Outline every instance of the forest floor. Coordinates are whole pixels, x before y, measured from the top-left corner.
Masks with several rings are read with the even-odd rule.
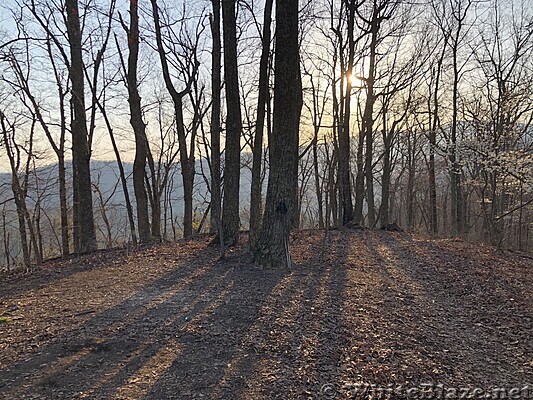
[[[425,383],[441,384],[448,388],[510,388],[533,384],[533,258],[527,254],[471,245],[459,240],[427,240],[413,235],[367,230],[359,231],[343,230],[329,232],[305,231],[295,234],[290,244],[296,265],[291,271],[261,269],[250,264],[243,247],[231,250],[225,260],[218,261],[218,250],[209,246],[209,237],[171,245],[152,246],[132,252],[116,249],[78,258],[49,262],[29,275],[4,277],[0,285],[0,398],[11,399],[327,399],[365,398],[354,393],[361,383],[385,387],[389,384],[417,387]]]

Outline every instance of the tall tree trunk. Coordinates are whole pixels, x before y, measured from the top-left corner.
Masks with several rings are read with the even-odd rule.
[[[464,28],[469,9],[473,3],[471,0],[467,0],[465,5],[460,1],[453,4],[456,8],[452,8],[452,13],[455,31],[453,35],[451,46],[452,56],[453,83],[452,102],[451,148],[449,151],[451,190],[452,233],[458,235],[463,233],[465,227],[462,182],[462,167],[458,159],[457,140],[458,128],[459,96],[459,83],[462,67],[459,66],[458,53],[462,39],[461,34]]]
[[[298,0],[283,0],[276,3],[276,47],[274,72],[275,76],[274,97],[274,113],[273,132],[269,139],[270,149],[270,167],[264,218],[260,235],[254,250],[254,257],[257,262],[269,266],[290,266],[290,256],[288,243],[290,228],[290,217],[294,212],[294,188],[298,178],[297,173],[294,169],[294,160],[298,158],[299,125],[302,103],[302,91],[299,60],[298,23]]]
[[[156,41],[166,87],[174,103],[174,110],[178,137],[181,171],[183,183],[184,201],[183,236],[186,238],[191,237],[193,233],[192,225],[193,217],[193,186],[195,170],[194,152],[189,156],[188,151],[185,126],[184,127],[183,106],[183,97],[189,92],[192,81],[196,75],[197,64],[193,66],[194,70],[192,76],[185,89],[179,92],[175,88],[171,77],[164,47],[163,45],[157,0],[151,0],[156,36]],[[160,224],[156,221],[152,221],[153,225],[156,222],[158,226],[152,228],[152,233],[156,232],[160,232]],[[158,214],[152,212],[153,216],[160,215],[160,206],[153,204],[157,209]],[[154,193],[160,189],[153,187]],[[148,151],[149,160],[151,156]],[[238,207],[238,197],[237,199],[237,209]]]
[[[368,211],[368,226],[373,227],[375,223],[375,210],[373,186],[373,106],[375,99],[373,91],[373,84],[369,84],[367,104],[367,108],[365,111],[365,138],[366,142],[365,153],[365,170],[366,192]]]
[[[94,251],[97,247],[93,211],[90,169],[90,154],[86,121],[86,117],[82,52],[82,42],[78,4],[78,0],[66,0],[67,24],[67,31],[71,57],[69,75],[72,85],[72,101],[73,116],[71,129],[72,135],[73,181],[77,216],[76,221],[78,225],[75,229],[79,232],[79,240],[75,250],[79,253],[86,253]]]
[[[224,242],[225,246],[231,246],[238,243],[240,226],[239,205],[240,161],[240,141],[242,126],[239,90],[237,55],[236,10],[236,0],[222,0],[224,51],[224,66],[226,89],[226,106],[227,110],[224,183],[224,199],[222,213],[222,219]]]
[[[365,153],[364,173],[366,182],[366,190],[368,210],[368,226],[373,227],[376,219],[375,210],[373,186],[373,126],[374,122],[373,115],[373,109],[375,101],[375,96],[374,89],[376,57],[377,53],[378,38],[378,34],[380,26],[380,18],[374,13],[378,12],[375,5],[371,22],[370,33],[369,75],[366,80],[367,88],[367,95],[363,117],[363,129],[366,142]]]
[[[461,179],[461,167],[457,160],[457,148],[458,106],[458,74],[455,67],[455,71],[454,76],[452,110],[451,143],[451,147],[449,150],[450,170],[451,192],[451,202],[452,224],[452,233],[458,235],[462,234],[463,216],[462,198]]]
[[[145,124],[142,117],[141,100],[138,89],[137,74],[139,43],[139,27],[138,4],[138,0],[130,0],[130,24],[128,32],[128,45],[129,53],[128,57],[127,84],[129,98],[128,99],[130,111],[130,123],[133,129],[135,138],[135,156],[133,166],[133,183],[136,202],[136,206],[139,236],[140,243],[146,243],[152,241],[152,235],[150,229],[148,206],[148,199],[145,185],[146,173],[146,164],[148,149]]]
[[[429,167],[428,171],[430,203],[430,219],[432,234],[436,235],[438,232],[437,196],[436,185],[435,158],[435,154],[437,146],[437,130],[440,125],[439,112],[439,97],[438,99],[443,63],[449,38],[449,35],[444,35],[444,43],[441,52],[437,61],[435,80],[433,95],[433,108],[430,112],[432,126],[431,126],[429,136],[430,147],[429,152]],[[428,111],[432,108],[429,105]]]
[[[210,229],[211,233],[217,232],[221,217],[221,179],[220,134],[221,130],[220,126],[221,100],[221,43],[220,20],[220,0],[212,0],[212,4],[213,12],[211,20],[211,27],[213,44],[212,53],[212,75],[211,79],[212,93],[211,120],[211,198]]]
[[[343,117],[342,124],[339,130],[339,177],[341,189],[342,209],[342,221],[344,225],[353,220],[353,209],[351,183],[350,164],[350,127],[351,105],[352,79],[353,68],[355,48],[354,31],[355,13],[357,5],[354,0],[346,1],[348,9],[348,63],[345,73],[343,77],[346,81],[346,89],[344,97]]]
[[[265,0],[264,19],[262,39],[262,52],[260,61],[259,78],[259,88],[257,114],[253,150],[250,214],[250,243],[252,248],[256,240],[259,232],[261,221],[261,205],[262,201],[261,178],[261,170],[263,147],[264,126],[265,122],[266,103],[268,99],[268,92],[269,88],[268,81],[268,71],[270,47],[271,35],[271,20],[273,0]]]

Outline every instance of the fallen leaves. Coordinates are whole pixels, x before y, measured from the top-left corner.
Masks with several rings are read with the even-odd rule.
[[[430,241],[405,234],[366,230],[329,232],[307,231],[292,236],[291,247],[297,266],[291,271],[254,269],[242,248],[232,249],[225,261],[218,261],[217,249],[208,247],[209,238],[141,249],[137,252],[113,251],[49,263],[32,275],[11,279],[0,284],[0,323],[0,373],[2,394],[11,398],[176,399],[200,398],[219,399],[318,399],[322,385],[332,382],[338,389],[358,382],[407,384],[431,381],[455,385],[511,385],[531,381],[533,374],[531,333],[533,328],[531,259],[518,253],[503,253],[450,240]]]

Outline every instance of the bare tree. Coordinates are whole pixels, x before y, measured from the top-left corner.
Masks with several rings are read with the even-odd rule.
[[[93,211],[90,169],[90,153],[88,137],[85,102],[84,79],[84,71],[82,53],[82,39],[80,23],[80,15],[77,0],[66,0],[66,22],[70,53],[70,64],[69,75],[72,85],[72,106],[73,114],[71,126],[72,136],[73,177],[74,199],[74,214],[75,250],[79,253],[85,253],[93,251],[97,248]]]
[[[16,126],[15,122],[9,122],[3,111],[0,110],[0,126],[4,147],[9,160],[9,164],[11,169],[11,183],[13,195],[16,207],[19,226],[19,230],[24,262],[27,267],[31,266],[32,260],[31,254],[33,249],[35,262],[40,263],[42,259],[35,230],[33,221],[28,208],[26,200],[28,193],[29,178],[31,170],[32,160],[34,156],[33,152],[33,148],[35,128],[35,119],[31,120],[30,137],[26,140],[27,146],[21,146],[16,139]],[[23,153],[26,157],[26,160],[23,159]],[[28,238],[28,230],[29,232],[29,241]]]
[[[274,91],[273,133],[269,139],[270,159],[270,167],[264,218],[260,235],[254,250],[254,257],[257,262],[271,266],[291,266],[289,247],[290,217],[295,212],[294,191],[298,177],[294,167],[294,160],[298,160],[299,127],[302,104],[302,90],[299,61],[298,20],[298,0],[284,0],[276,3],[276,35],[274,72],[275,76]]]
[[[197,57],[197,51],[199,36],[204,26],[200,23],[197,27],[196,36],[190,37],[187,32],[181,39],[187,41],[182,47],[191,50],[184,55],[184,59],[177,62],[181,71],[185,76],[185,87],[182,91],[178,91],[175,87],[170,73],[169,64],[167,57],[167,52],[163,43],[163,37],[162,33],[157,0],[151,0],[153,16],[155,28],[157,47],[162,68],[165,85],[173,101],[177,133],[178,135],[181,171],[183,180],[184,200],[184,212],[183,233],[184,237],[190,237],[193,233],[193,187],[195,171],[195,159],[194,154],[195,150],[194,141],[194,135],[190,139],[191,145],[187,145],[187,134],[185,126],[183,111],[183,98],[190,92],[193,82],[196,78],[199,65]],[[152,234],[157,230],[152,227]],[[178,36],[173,38],[180,40]]]
[[[125,80],[128,91],[128,100],[130,111],[130,123],[134,131],[135,143],[135,156],[133,166],[133,184],[136,202],[137,220],[139,235],[139,240],[143,243],[150,242],[152,238],[150,227],[148,208],[148,199],[145,185],[146,175],[146,163],[149,149],[149,145],[146,134],[146,126],[143,120],[141,104],[141,98],[139,94],[137,77],[139,46],[139,26],[138,1],[131,0],[129,9],[130,21],[129,28],[121,18],[122,25],[128,36],[128,52],[127,72],[125,69]]]
[[[221,221],[221,158],[220,154],[221,120],[221,45],[220,18],[220,0],[212,0],[212,6],[213,12],[210,20],[212,37],[212,63],[211,68],[212,72],[211,81],[212,98],[211,113],[211,162],[210,166],[211,178],[210,228],[211,232],[218,232]]]
[[[59,138],[55,139],[53,132],[53,124],[45,119],[44,113],[46,113],[35,94],[30,82],[31,80],[31,64],[29,43],[26,41],[26,50],[20,55],[25,54],[28,58],[23,65],[18,59],[16,54],[12,51],[5,55],[4,59],[9,63],[14,79],[9,81],[7,77],[3,77],[4,81],[8,82],[13,89],[21,94],[20,100],[27,109],[30,114],[34,115],[44,133],[58,160],[58,170],[59,192],[61,224],[61,236],[62,238],[61,249],[63,255],[69,254],[69,231],[66,177],[65,154],[65,141],[67,128],[65,107],[66,97],[69,87],[68,82],[63,81],[52,52],[51,41],[47,37],[46,44],[46,49],[53,70],[57,88],[59,111],[60,118],[59,122],[60,130]]]
[[[253,147],[253,156],[250,209],[250,243],[252,246],[256,239],[260,228],[261,220],[261,205],[262,201],[261,178],[261,169],[262,161],[265,118],[267,100],[269,99],[269,79],[268,75],[269,69],[269,62],[271,35],[271,20],[273,0],[266,0],[265,5],[264,12],[262,36],[262,49],[259,70],[259,88],[257,110],[257,114]]]
[[[240,226],[239,190],[240,178],[240,142],[242,126],[240,103],[238,71],[237,52],[236,0],[222,0],[223,31],[224,47],[224,66],[227,114],[226,119],[226,134],[224,180],[224,198],[222,212],[223,240],[225,246],[231,246],[238,243]]]

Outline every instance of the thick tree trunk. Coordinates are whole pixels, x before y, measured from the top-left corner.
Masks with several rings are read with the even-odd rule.
[[[90,169],[90,154],[86,121],[86,117],[82,52],[82,48],[78,0],[66,0],[67,22],[67,31],[71,57],[69,75],[72,86],[72,101],[73,116],[71,129],[72,133],[73,185],[74,186],[77,217],[76,221],[77,225],[76,229],[79,234],[76,251],[80,253],[86,253],[94,251],[97,247],[93,211]]]
[[[260,235],[254,250],[254,257],[257,262],[269,266],[290,266],[289,240],[290,224],[290,217],[294,212],[294,188],[297,182],[297,173],[294,169],[294,160],[298,158],[299,124],[302,102],[302,91],[299,61],[298,22],[298,0],[286,0],[276,2],[276,51],[275,60],[274,115],[273,132],[269,139],[270,149],[270,167],[264,218]]]
[[[146,173],[146,164],[148,149],[148,142],[146,136],[146,128],[142,117],[141,100],[138,89],[137,76],[137,72],[139,45],[139,27],[138,4],[137,0],[130,0],[130,26],[128,32],[128,47],[129,51],[128,60],[127,85],[129,98],[128,99],[130,111],[130,123],[133,129],[135,138],[135,156],[133,166],[133,184],[136,201],[136,207],[139,235],[139,239],[141,243],[146,243],[152,241],[152,236],[150,228],[148,205],[148,199],[145,185]]]
[[[28,241],[26,229],[25,217],[25,213],[20,201],[16,196],[15,199],[15,203],[17,212],[19,232],[23,256],[24,265],[28,268],[31,264],[31,256]]]
[[[240,226],[239,205],[240,161],[240,141],[242,126],[240,103],[237,56],[236,8],[236,0],[222,0],[224,51],[224,66],[226,89],[226,106],[227,110],[224,183],[224,199],[222,213],[223,234],[225,246],[231,246],[238,243]]]
[[[195,170],[195,164],[194,157],[190,159],[186,159],[186,162],[182,162],[181,165],[183,185],[184,195],[184,238],[190,238],[193,234],[193,189]]]
[[[263,138],[265,119],[266,105],[269,87],[268,82],[268,71],[271,35],[271,19],[273,0],[266,0],[264,12],[264,20],[262,40],[262,52],[260,61],[259,78],[259,89],[256,125],[253,148],[253,159],[252,172],[250,214],[250,244],[253,247],[258,235],[261,223],[261,205],[262,201],[261,178],[261,170],[263,147]]]
[[[221,172],[220,141],[220,136],[221,90],[221,43],[220,20],[220,0],[212,0],[212,4],[213,12],[211,20],[211,27],[213,44],[212,55],[212,75],[211,79],[212,93],[211,120],[211,198],[210,229],[211,233],[217,233],[221,215]]]

